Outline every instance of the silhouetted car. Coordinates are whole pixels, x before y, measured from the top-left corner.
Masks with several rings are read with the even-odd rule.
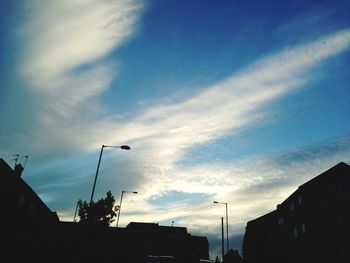
[[[149,255],[145,257],[144,263],[177,263],[177,262],[176,258],[172,256],[162,255]]]

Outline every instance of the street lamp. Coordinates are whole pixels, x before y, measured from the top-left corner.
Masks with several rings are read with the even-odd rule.
[[[228,203],[215,201],[212,203],[217,204],[225,204],[226,208],[226,235],[227,243],[226,241],[227,247],[227,253],[229,250],[229,244],[228,229]]]
[[[107,147],[114,148],[119,148],[125,150],[130,150],[131,148],[127,145],[118,146],[102,145],[101,149],[98,163],[96,173],[92,190],[90,202],[90,206],[92,204],[93,198],[94,193],[97,179],[98,174],[101,160],[103,151],[103,149]]]
[[[77,202],[74,216],[73,221],[74,222],[76,222],[76,217],[79,205],[80,203],[81,205],[81,201],[80,198]]]
[[[133,191],[127,191],[123,190],[121,194],[120,202],[118,212],[117,218],[117,222],[116,227],[118,227],[120,214],[122,201],[123,197],[123,194],[126,193],[131,193],[136,194],[139,192]]]

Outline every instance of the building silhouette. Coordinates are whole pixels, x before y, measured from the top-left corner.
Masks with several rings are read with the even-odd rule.
[[[208,241],[206,237],[193,236],[187,232],[186,227],[161,226],[156,223],[149,223],[131,222],[125,229],[125,238],[128,243],[124,243],[124,251],[127,251],[130,258],[129,262],[141,262],[148,255],[166,255],[173,256],[180,262],[197,262],[201,259],[208,259],[209,255],[208,251],[209,247]]]
[[[70,259],[76,262],[82,261],[143,263],[147,256],[172,256],[176,258],[178,263],[198,263],[200,259],[209,259],[209,245],[206,237],[194,236],[188,233],[186,227],[177,227],[161,226],[156,223],[151,223],[131,222],[125,228],[105,227],[95,225],[91,228],[85,224],[73,222],[60,222],[57,234],[57,238],[61,242],[59,256],[63,261],[67,254]]]
[[[55,227],[59,221],[57,214],[51,211],[32,189],[29,185],[27,185],[21,177],[23,169],[22,164],[16,164],[14,170],[2,159],[0,159],[0,192],[1,208],[0,227],[1,231],[0,238],[1,244],[0,262],[18,262],[27,258],[35,258],[39,259],[50,251],[51,242]]]
[[[56,213],[51,211],[34,191],[21,177],[23,167],[19,163],[12,169],[4,160],[0,158],[0,195],[1,199],[0,236],[1,245],[0,262],[109,262],[142,263],[146,255],[161,255],[174,256],[181,263],[197,263],[201,259],[209,259],[209,245],[206,237],[198,236],[192,236],[185,227],[161,226],[156,223],[145,223],[133,222],[124,228],[109,227],[85,224],[77,222],[68,222],[60,221]]]
[[[342,162],[302,185],[284,201],[278,205],[276,210],[248,222],[243,242],[243,255],[245,262],[251,263],[260,262],[324,262],[341,263],[350,262],[350,166]]]
[[[238,251],[236,250],[231,249],[224,255],[223,262],[224,263],[241,263],[243,262],[243,258],[240,256]]]

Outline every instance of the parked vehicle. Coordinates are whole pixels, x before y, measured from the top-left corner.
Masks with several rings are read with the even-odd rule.
[[[175,257],[174,256],[162,255],[149,255],[145,257],[144,263],[177,263],[177,261]]]

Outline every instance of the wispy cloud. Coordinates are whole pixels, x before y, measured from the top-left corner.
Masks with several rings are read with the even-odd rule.
[[[283,51],[264,58],[248,68],[213,86],[205,87],[189,98],[172,103],[162,103],[145,109],[133,119],[125,121],[125,125],[119,128],[116,138],[125,138],[135,146],[138,156],[134,163],[140,162],[140,172],[144,177],[139,186],[144,200],[157,196],[161,198],[166,192],[179,191],[186,193],[204,193],[210,196],[237,204],[231,209],[234,233],[242,233],[246,221],[274,209],[277,203],[283,200],[300,184],[340,161],[345,159],[349,152],[349,142],[348,137],[321,145],[316,145],[265,157],[250,158],[231,163],[226,162],[202,165],[193,164],[185,167],[176,164],[191,147],[233,134],[262,122],[269,118],[268,104],[302,87],[312,79],[312,68],[317,66],[326,59],[347,49],[350,44],[350,30],[344,30],[309,43],[295,47],[287,48]],[[178,223],[188,226],[192,229],[203,229],[203,225],[214,226],[219,208],[203,203],[194,207],[188,204],[165,211],[145,202],[143,207],[148,207],[152,213],[134,214],[125,218],[125,222],[132,220],[145,221],[156,218],[160,220],[171,219],[176,214],[179,218]],[[292,158],[301,154],[305,157],[296,162]],[[117,142],[112,135],[110,141]],[[211,232],[218,229],[209,227]],[[205,217],[200,216],[205,210]]]
[[[301,39],[311,39],[317,35],[324,33],[331,32],[340,26],[334,22],[338,20],[336,18],[344,7],[349,4],[342,1],[339,2],[327,3],[328,2],[319,3],[311,8],[308,8],[297,14],[288,21],[290,22],[280,25],[275,31],[277,36],[284,39],[287,38],[290,42],[294,36],[293,42],[298,41]],[[295,38],[295,35],[298,35],[298,38]]]
[[[20,71],[30,88],[38,93],[42,98],[39,118],[45,126],[50,127],[57,121],[65,121],[67,125],[71,125],[70,121],[74,122],[80,119],[82,112],[87,111],[91,114],[102,111],[96,100],[97,96],[109,87],[110,82],[117,76],[116,65],[106,60],[106,56],[128,39],[134,31],[141,6],[135,1],[78,1],[29,2],[27,7],[31,12],[28,22],[23,29],[23,36],[27,41]]]
[[[194,87],[196,91],[183,97],[167,98],[151,106],[138,109],[136,113],[127,113],[127,118],[122,115],[110,115],[98,101],[99,95],[109,87],[110,83],[117,75],[113,62],[105,60],[106,55],[119,46],[134,32],[140,7],[135,1],[73,1],[51,1],[45,4],[30,4],[33,14],[24,30],[28,43],[22,63],[21,74],[29,83],[29,87],[41,97],[40,106],[37,112],[38,123],[44,128],[45,138],[53,138],[60,144],[67,147],[73,142],[81,148],[97,149],[104,142],[120,144],[120,138],[133,145],[132,168],[122,168],[121,173],[133,175],[128,178],[139,178],[134,183],[142,193],[143,204],[138,206],[138,212],[132,215],[137,218],[164,220],[173,216],[175,211],[184,224],[190,224],[195,229],[197,224],[211,224],[211,216],[217,213],[216,208],[203,204],[197,206],[198,211],[205,209],[210,216],[206,219],[193,217],[193,209],[188,211],[188,205],[177,205],[166,211],[149,203],[150,198],[160,197],[168,192],[177,191],[196,194],[204,194],[234,201],[234,198],[242,198],[251,189],[252,193],[261,197],[258,187],[264,187],[264,203],[254,202],[244,206],[237,206],[232,210],[236,223],[240,220],[237,215],[240,208],[247,213],[261,211],[267,207],[267,203],[275,204],[277,197],[282,196],[281,189],[290,188],[292,179],[296,183],[300,182],[290,171],[291,167],[301,175],[314,170],[316,161],[326,157],[307,154],[310,162],[305,163],[306,158],[292,163],[292,154],[280,155],[278,162],[271,159],[256,158],[229,164],[224,162],[204,165],[182,166],[177,165],[188,150],[195,146],[238,133],[242,130],[266,122],[269,118],[268,104],[302,87],[312,78],[311,69],[330,57],[338,54],[350,47],[350,30],[346,29],[321,38],[312,42],[286,48],[280,52],[264,57],[252,65],[211,86],[205,87]],[[128,185],[126,178],[122,185]],[[302,155],[308,153],[303,148]],[[190,217],[192,223],[185,222]],[[141,214],[140,207],[145,207]],[[85,112],[91,113],[88,118]],[[152,210],[152,215],[146,212]],[[280,185],[277,191],[276,184]]]
[[[108,113],[99,102],[99,95],[108,88],[110,83],[117,75],[115,65],[112,61],[105,61],[106,55],[119,46],[135,31],[136,22],[140,12],[140,5],[134,1],[89,1],[53,1],[43,4],[29,4],[33,14],[23,31],[27,41],[21,72],[31,88],[36,91],[41,98],[36,112],[38,124],[47,139],[53,138],[61,145],[72,145],[93,149],[101,145],[101,138],[111,143],[120,143],[120,138],[135,145],[156,149],[153,154],[156,159],[162,158],[168,169],[183,156],[184,152],[192,146],[218,139],[269,119],[269,111],[264,109],[269,103],[304,85],[308,80],[307,75],[310,69],[324,60],[345,50],[350,45],[350,29],[340,31],[312,42],[289,48],[261,59],[251,66],[210,87],[195,87],[197,91],[182,99],[177,97],[175,102],[168,98],[164,101],[140,110],[134,115],[127,114],[124,120],[122,115],[114,116]],[[81,136],[83,129],[85,136]]]
[[[264,156],[256,156],[236,161],[222,161],[201,165],[195,163],[184,165],[178,164],[193,147],[238,134],[243,130],[266,124],[271,118],[268,105],[312,82],[315,77],[313,70],[328,59],[350,48],[350,29],[345,29],[309,42],[290,47],[263,57],[251,65],[210,86],[194,87],[183,96],[176,94],[138,108],[134,112],[109,113],[100,100],[100,95],[109,88],[112,81],[118,74],[117,63],[105,57],[119,47],[136,32],[138,18],[143,7],[137,1],[96,1],[66,1],[27,2],[32,14],[23,30],[22,35],[26,42],[19,72],[31,91],[35,94],[37,104],[33,114],[35,122],[25,138],[16,138],[18,144],[25,143],[33,153],[49,154],[56,157],[45,169],[41,169],[38,176],[69,165],[65,154],[59,158],[49,151],[60,149],[65,153],[73,149],[81,153],[81,162],[75,170],[67,169],[40,180],[41,195],[51,204],[59,199],[62,207],[66,197],[62,197],[62,183],[70,192],[70,203],[74,193],[79,192],[79,199],[90,190],[91,170],[95,169],[91,155],[104,144],[129,143],[133,149],[118,163],[113,163],[118,169],[119,176],[114,176],[116,172],[105,163],[104,178],[99,181],[99,191],[106,185],[114,191],[127,186],[139,191],[139,195],[126,198],[124,203],[133,202],[138,203],[124,211],[122,222],[135,221],[159,222],[169,220],[176,215],[176,222],[195,229],[206,229],[202,225],[213,226],[207,233],[214,234],[219,207],[211,205],[211,197],[237,204],[230,208],[234,232],[239,233],[245,221],[275,208],[277,199],[281,201],[299,184],[350,155],[349,136],[319,145],[315,145]],[[191,202],[174,204],[165,208],[151,202],[156,198],[162,198],[174,191],[193,194],[203,194],[203,202],[196,203],[195,208]],[[59,214],[63,218],[71,218],[69,211],[62,209]],[[49,141],[51,149],[46,148]],[[68,177],[77,174],[81,176]]]
[[[131,120],[126,120],[123,126],[118,128],[117,132],[107,137],[107,141],[116,142],[121,138],[132,143],[137,148],[139,144],[146,151],[144,159],[139,157],[141,162],[151,164],[147,167],[143,167],[142,173],[165,182],[164,186],[156,189],[172,189],[177,180],[185,182],[182,189],[203,189],[198,191],[208,192],[223,190],[223,185],[216,187],[221,180],[210,181],[207,187],[200,187],[202,174],[206,174],[206,167],[201,171],[197,170],[196,178],[188,177],[178,170],[171,178],[172,184],[167,183],[166,174],[171,174],[176,167],[176,162],[180,160],[191,147],[218,139],[265,122],[269,117],[268,104],[302,87],[312,78],[311,69],[326,59],[343,51],[350,46],[350,30],[344,30],[310,43],[291,48],[287,48],[283,51],[264,58],[260,60],[250,67],[215,85],[203,88],[191,97],[178,102],[164,104],[160,103],[144,110]],[[216,171],[218,177],[225,178],[225,182],[232,180],[223,170],[220,174],[220,169]],[[138,155],[143,150],[139,149]],[[148,189],[154,188],[150,185]]]
[[[346,50],[350,45],[350,30],[346,29],[324,37],[312,42],[293,47],[286,48],[282,51],[263,58],[247,68],[218,83],[208,87],[197,88],[195,93],[182,99],[178,97],[174,101],[170,98],[149,107],[139,109],[137,113],[127,114],[128,120],[121,115],[115,116],[104,113],[104,118],[98,120],[94,117],[84,118],[84,111],[102,107],[98,103],[87,102],[87,98],[97,99],[99,92],[108,87],[110,67],[106,64],[95,66],[86,70],[80,69],[76,73],[73,69],[88,62],[93,62],[120,44],[121,37],[114,37],[114,45],[108,44],[103,54],[99,51],[82,59],[79,53],[76,59],[64,63],[65,67],[54,68],[43,74],[44,78],[53,78],[56,82],[51,84],[40,80],[40,74],[35,75],[28,63],[26,68],[38,81],[49,85],[48,89],[42,85],[38,85],[33,80],[32,85],[41,90],[45,107],[38,115],[45,128],[44,133],[53,137],[60,147],[71,147],[72,143],[80,148],[98,149],[102,143],[120,144],[121,138],[133,146],[132,170],[125,170],[125,173],[133,174],[140,179],[137,184],[144,190],[145,198],[178,189],[185,192],[206,193],[225,192],[249,183],[252,177],[241,178],[242,185],[237,187],[236,180],[227,169],[216,168],[215,178],[208,175],[209,167],[193,167],[188,168],[178,167],[177,163],[191,147],[238,133],[243,129],[265,123],[269,117],[268,104],[300,88],[307,83],[312,75],[310,70],[328,58]],[[41,49],[37,49],[39,60],[35,60],[34,52],[32,61],[40,67],[42,58]],[[121,24],[128,29],[132,26],[134,19],[121,20]],[[41,24],[34,19],[33,26],[34,33],[38,34],[36,24]],[[59,97],[54,97],[56,87],[61,90]],[[135,11],[135,6],[127,7],[127,12]],[[49,56],[50,49],[45,48],[43,53]],[[120,13],[113,21],[124,18]],[[112,35],[118,34],[120,26]],[[255,181],[265,179],[258,176]],[[55,110],[47,110],[51,105]],[[95,47],[91,45],[92,50],[101,46]],[[97,82],[93,81],[98,74]],[[105,16],[101,15],[100,19],[103,20]],[[106,24],[112,19],[108,18]],[[53,91],[49,88],[53,85]]]
[[[181,191],[194,194],[205,193],[208,198],[219,198],[236,204],[233,208],[236,222],[247,218],[241,215],[243,210],[250,210],[246,214],[246,216],[254,217],[261,213],[267,212],[274,209],[278,202],[280,202],[295,190],[299,184],[300,185],[340,162],[341,161],[349,161],[350,145],[350,135],[284,151],[272,152],[268,154],[247,157],[243,159],[199,165],[192,167],[180,167],[167,175],[171,179],[171,183],[161,179],[151,182],[156,189],[167,189],[170,191]],[[208,215],[212,211],[218,211],[214,207],[203,209],[200,204],[197,209],[207,211]],[[186,194],[181,204],[184,204],[183,211],[188,211],[187,206],[192,204],[186,204]],[[202,199],[207,202],[205,195]],[[159,196],[160,200],[165,196]],[[251,210],[249,206],[255,206]],[[181,212],[176,214],[181,216]],[[150,209],[153,211],[158,209]]]
[[[49,141],[62,152],[73,147],[79,148],[82,143],[75,139],[82,130],[91,131],[100,117],[105,115],[105,109],[100,105],[99,97],[109,86],[118,74],[117,62],[107,58],[109,54],[129,39],[137,30],[137,21],[143,8],[139,1],[131,1],[127,0],[115,1],[104,0],[100,1],[93,0],[85,1],[54,1],[45,2],[31,1],[26,2],[27,18],[20,35],[23,40],[23,54],[18,71],[19,75],[35,99],[29,115],[34,116],[31,121],[32,130],[27,126],[26,134],[19,138],[18,144],[23,140],[33,154],[43,152],[43,141]]]
[[[212,238],[211,251],[216,250],[215,238],[220,232],[219,216],[224,216],[224,206],[212,204],[214,200],[228,202],[230,222],[230,232],[231,238],[242,238],[248,221],[276,209],[276,206],[296,190],[298,186],[313,178],[341,161],[349,162],[350,146],[350,135],[292,149],[230,161],[203,165],[187,168],[182,167],[169,175],[172,179],[170,186],[161,181],[153,181],[153,184],[157,184],[156,188],[160,189],[168,187],[174,191],[180,190],[189,193],[206,192],[208,196],[203,196],[199,199],[189,200],[191,195],[183,195],[183,202],[174,202],[169,205],[155,205],[141,191],[141,197],[133,197],[131,203],[127,204],[128,213],[123,215],[122,224],[132,221],[161,222],[168,225],[173,220],[179,225],[188,227],[191,232],[205,235]],[[167,194],[158,197],[160,201],[167,198]],[[183,177],[175,177],[178,173],[187,175]]]
[[[193,94],[191,98],[171,103],[167,100],[167,104],[160,103],[145,110],[135,118],[126,122],[126,127],[120,132],[132,141],[133,137],[139,139],[158,138],[154,140],[160,145],[164,144],[183,147],[188,147],[224,136],[233,131],[252,124],[269,112],[260,112],[268,103],[301,87],[308,81],[307,75],[312,67],[316,66],[325,59],[335,55],[349,47],[350,43],[350,30],[345,30],[310,43],[286,49],[281,52],[262,59],[247,69],[235,74],[227,79],[210,87],[203,87],[197,94]]]
[[[134,28],[139,8],[135,1],[79,1],[50,1],[45,3],[33,2],[28,3],[28,8],[32,13],[29,22],[23,30],[29,40],[26,46],[26,53],[22,69],[24,76],[30,80],[33,88],[37,88],[47,92],[49,92],[55,88],[55,82],[65,74],[70,73],[74,70],[78,70],[81,66],[96,62],[102,59],[115,48],[127,39],[134,30]],[[50,87],[45,86],[51,82]]]

